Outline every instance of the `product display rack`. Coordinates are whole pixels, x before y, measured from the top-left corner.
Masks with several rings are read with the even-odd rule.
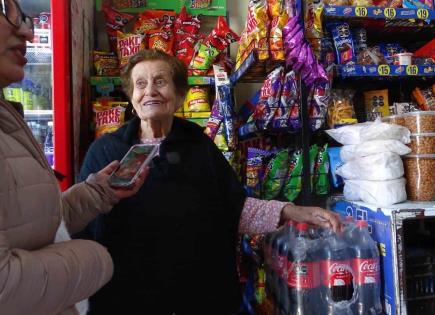
[[[401,65],[394,65],[383,64],[379,65],[345,65],[336,67],[337,74],[342,77],[417,77],[415,76],[424,77],[435,77],[435,65],[409,65],[405,66]]]
[[[347,18],[366,18],[377,19],[394,20],[403,19],[407,20],[411,19],[422,20],[435,20],[435,10],[421,9],[395,8],[372,7],[352,6],[326,6],[324,9],[324,17]]]

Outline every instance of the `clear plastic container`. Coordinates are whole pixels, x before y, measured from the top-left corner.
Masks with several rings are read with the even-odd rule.
[[[402,125],[400,126],[405,126],[405,119],[404,114],[400,114],[396,115],[393,115],[382,118],[382,122],[393,124]]]
[[[410,136],[411,142],[407,145],[412,149],[411,154],[435,154],[435,133],[423,133],[419,134],[411,134],[411,138]]]
[[[404,126],[408,128],[412,133],[435,133],[435,111],[415,111],[417,112],[412,112],[404,114],[405,125]]]
[[[417,154],[415,155],[407,155],[403,157],[405,176],[407,180],[406,187],[407,195],[409,200],[418,201],[435,201],[435,186],[433,182],[434,177],[432,172],[435,168],[435,154]]]

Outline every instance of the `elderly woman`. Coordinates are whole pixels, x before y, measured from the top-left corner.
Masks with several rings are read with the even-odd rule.
[[[89,173],[97,171],[107,163],[121,158],[132,145],[139,143],[160,144],[159,155],[154,158],[147,180],[136,195],[120,202],[111,213],[100,216],[92,230],[97,240],[107,247],[114,260],[115,272],[111,281],[91,299],[91,314],[175,314],[180,315],[208,314],[225,315],[233,314],[241,304],[236,267],[236,242],[238,233],[257,233],[275,230],[280,221],[290,219],[309,222],[325,227],[339,229],[340,225],[336,215],[323,209],[312,207],[302,208],[289,203],[274,201],[263,201],[247,197],[242,185],[222,154],[199,126],[187,121],[174,117],[174,113],[182,104],[188,87],[186,67],[175,58],[155,50],[144,50],[133,56],[123,70],[122,77],[124,90],[131,100],[136,117],[114,133],[104,135],[91,145],[80,174],[85,179]]]
[[[146,171],[137,183],[130,190],[113,190],[107,184],[108,175],[117,167],[118,162],[113,163],[91,177],[85,182],[74,186],[69,190],[62,194],[52,170],[39,146],[20,114],[22,109],[0,98],[0,292],[0,313],[6,315],[36,315],[77,314],[73,304],[93,294],[109,280],[113,271],[112,261],[106,249],[96,242],[83,240],[74,240],[53,244],[62,217],[71,233],[80,230],[99,214],[109,211],[120,198],[132,196],[144,181]],[[0,4],[0,89],[23,79],[26,49],[26,42],[33,38],[33,21],[23,13],[15,0],[2,0]]]

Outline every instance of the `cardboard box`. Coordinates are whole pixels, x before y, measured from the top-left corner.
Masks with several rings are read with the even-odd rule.
[[[351,216],[358,220],[364,220],[368,221],[369,229],[374,240],[378,242],[380,254],[381,274],[381,300],[386,315],[414,315],[407,311],[407,297],[406,292],[407,288],[405,259],[404,224],[407,220],[412,220],[430,218],[435,218],[435,202],[426,203],[418,202],[409,202],[398,204],[383,208],[361,202],[352,202],[344,200],[342,197],[331,197],[330,209],[344,216]],[[430,313],[422,311],[421,315]],[[435,299],[431,295],[430,298]]]

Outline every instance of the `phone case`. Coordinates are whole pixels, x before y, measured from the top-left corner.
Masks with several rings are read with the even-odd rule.
[[[156,154],[158,150],[159,145],[140,144],[132,146],[122,159],[118,168],[110,175],[109,180],[110,185],[116,187],[128,187],[132,185],[138,176],[140,172],[145,166],[149,164],[152,159]]]

